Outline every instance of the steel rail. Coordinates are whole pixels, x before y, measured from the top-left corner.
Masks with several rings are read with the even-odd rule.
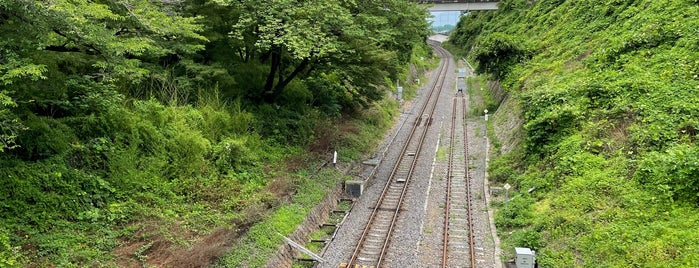
[[[407,140],[401,150],[399,158],[394,167],[370,216],[370,218],[362,233],[349,262],[346,267],[353,267],[356,263],[365,245],[368,236],[377,219],[377,216],[389,193],[392,185],[399,183],[394,180],[401,165],[404,162],[409,146],[414,144],[414,136],[420,125],[420,116],[417,121],[413,126]],[[428,121],[419,138],[414,156],[408,167],[408,172],[396,204],[392,211],[391,219],[386,232],[382,237],[381,248],[375,266],[380,267],[386,254],[389,241],[396,223],[397,217],[401,208],[403,200],[419,155],[423,143],[425,139],[429,124]],[[421,108],[419,115],[423,115],[432,102],[429,113],[433,114],[439,98],[445,80],[449,62],[445,59],[449,56],[442,47],[433,46],[437,52],[443,56],[439,66],[440,71],[437,79],[431,88],[429,96]],[[432,98],[435,96],[436,91],[436,98]]]
[[[475,267],[476,259],[475,253],[473,225],[472,205],[471,184],[472,180],[470,175],[468,163],[469,159],[468,140],[467,124],[463,124],[464,138],[464,159],[466,167],[466,174],[467,187],[466,187],[468,199],[467,206],[469,230],[470,257],[471,263],[471,268]],[[466,112],[464,112],[463,117],[464,123],[466,119]]]
[[[442,266],[443,268],[447,267],[448,250],[449,234],[449,223],[451,204],[451,190],[452,180],[453,164],[455,141],[455,131],[457,112],[457,100],[458,99],[454,98],[452,104],[452,117],[450,135],[450,147],[448,159],[447,174],[446,190],[445,211],[443,233],[443,243]]]
[[[450,130],[449,154],[448,158],[445,200],[443,234],[443,250],[442,254],[441,267],[449,267],[449,260],[453,265],[455,261],[462,264],[460,259],[467,255],[466,252],[461,252],[459,246],[460,242],[454,242],[455,245],[450,247],[451,243],[451,239],[450,234],[453,232],[458,233],[464,231],[468,232],[468,252],[470,267],[475,267],[475,253],[471,202],[472,202],[470,189],[471,185],[468,167],[468,139],[465,108],[466,106],[466,100],[462,92],[459,98],[454,98],[452,104],[452,118]],[[460,210],[458,207],[454,208],[451,204],[455,202],[457,204],[466,203],[466,219],[462,219],[464,215],[455,214],[452,217],[452,210]],[[461,169],[457,168],[457,151],[463,147],[463,169],[464,173],[462,177],[457,174]],[[460,123],[462,127],[463,139],[461,144],[457,144],[457,127]],[[463,186],[465,194],[455,191],[454,188],[460,186],[460,182],[465,182]],[[456,222],[461,222],[458,220],[466,220],[466,227],[461,224],[456,224],[452,227],[452,219]],[[457,177],[464,180],[453,180]],[[459,113],[461,113],[462,117],[458,117]],[[457,105],[460,100],[461,106]]]

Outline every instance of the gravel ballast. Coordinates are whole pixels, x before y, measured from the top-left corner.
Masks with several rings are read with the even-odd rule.
[[[464,80],[456,77],[456,64],[452,58],[447,58],[449,69],[432,122],[407,192],[407,200],[398,219],[397,226],[390,241],[387,255],[382,267],[434,267],[441,259],[440,252],[426,249],[432,247],[441,247],[442,227],[434,227],[443,225],[445,182],[444,159],[437,159],[436,154],[438,147],[448,146],[448,141],[440,136],[448,136],[451,119],[451,104],[456,92],[456,83],[465,88]],[[372,178],[367,178],[364,194],[356,201],[353,209],[337,231],[336,237],[327,247],[323,256],[326,262],[318,267],[339,267],[341,263],[348,262],[379,195],[388,177],[409,134],[410,129],[419,116],[419,109],[426,100],[433,83],[437,80],[438,71],[434,70],[429,75],[430,81],[421,88],[410,106],[405,108],[391,134],[387,136],[377,155],[382,158]],[[471,188],[472,194],[476,256],[477,260],[476,267],[501,267],[496,252],[497,246],[494,242],[485,197],[486,192],[484,182],[486,141],[484,135],[485,126],[482,117],[467,121],[467,127],[470,175],[472,179]],[[469,111],[467,100],[465,110]]]

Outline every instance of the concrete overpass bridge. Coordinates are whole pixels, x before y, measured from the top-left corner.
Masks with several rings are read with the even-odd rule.
[[[498,0],[412,0],[415,2],[431,5],[427,10],[431,12],[448,11],[460,11],[464,12],[480,10],[498,10],[497,4]]]

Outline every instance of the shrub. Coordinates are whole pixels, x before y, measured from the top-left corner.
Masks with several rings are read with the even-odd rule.
[[[538,250],[544,247],[544,244],[542,240],[541,234],[534,230],[528,229],[521,230],[515,231],[512,235],[511,240],[513,245],[517,247],[524,247],[529,248],[533,250]]]
[[[506,76],[512,66],[527,60],[531,57],[531,52],[524,45],[524,40],[505,33],[496,32],[482,37],[474,46],[471,57],[477,61],[477,65],[476,72],[491,74],[496,80]]]
[[[11,245],[10,241],[9,236],[6,229],[0,226],[0,266],[5,267],[22,267],[22,263],[24,260],[24,256],[20,252],[20,247],[16,247]]]
[[[314,140],[314,127],[317,122],[317,112],[305,109],[299,110],[292,110],[286,107],[264,104],[257,107],[256,113],[258,117],[256,128],[263,137],[283,143],[303,145],[307,145],[310,141]]]
[[[652,152],[640,159],[638,170],[634,175],[635,179],[644,185],[650,190],[665,198],[672,201],[688,202],[694,204],[699,204],[699,168],[699,150],[696,146],[692,146],[684,144],[678,144],[668,148],[666,152]]]
[[[507,229],[508,228],[519,228],[524,227],[532,223],[533,218],[532,209],[533,200],[530,198],[522,196],[518,196],[514,197],[512,195],[510,199],[502,209],[498,211],[495,218],[495,222],[498,227]]]
[[[229,170],[240,170],[246,167],[253,167],[259,164],[261,159],[258,153],[264,148],[258,148],[258,150],[253,150],[251,145],[246,141],[249,139],[253,139],[253,137],[247,137],[245,138],[226,138],[216,145],[213,148],[211,157],[213,162],[220,171],[224,173],[229,172]]]
[[[77,142],[78,138],[74,134],[73,130],[66,125],[55,119],[48,117],[30,115],[27,119],[22,122],[28,129],[20,135],[17,140],[18,147],[11,151],[13,153],[27,160],[36,160],[45,159],[58,154],[65,153],[71,146],[71,144]]]

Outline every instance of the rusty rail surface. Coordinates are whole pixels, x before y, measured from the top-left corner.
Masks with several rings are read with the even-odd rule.
[[[360,237],[350,260],[345,267],[354,267],[358,264],[369,267],[380,267],[386,255],[390,239],[392,234],[413,172],[417,164],[417,160],[430,125],[432,121],[432,115],[438,102],[448,70],[450,54],[440,47],[435,45],[434,49],[443,57],[440,62],[438,78],[431,88],[429,96],[421,108],[418,118],[412,128],[408,138],[401,150],[399,158],[394,167],[371,214],[368,222]]]
[[[445,199],[443,237],[442,267],[450,267],[461,266],[469,262],[471,267],[475,267],[475,249],[474,244],[470,186],[470,180],[468,166],[468,144],[465,106],[466,108],[466,100],[462,91],[452,100],[452,116],[448,162]],[[456,134],[460,125],[463,139],[459,140]],[[463,161],[459,161],[458,157],[463,157]],[[464,259],[467,255],[469,259]]]

